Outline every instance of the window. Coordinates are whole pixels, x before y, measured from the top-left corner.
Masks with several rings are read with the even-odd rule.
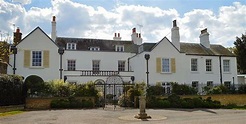
[[[213,87],[213,81],[207,81],[207,86]]]
[[[230,60],[223,60],[223,71],[226,72],[230,72]]]
[[[225,81],[224,84],[224,86],[228,88],[229,90],[231,86],[231,82],[229,81]]]
[[[192,87],[196,89],[198,89],[198,81],[193,81],[192,83]]]
[[[167,73],[171,72],[170,71],[170,59],[166,58],[162,58],[162,72]]]
[[[100,60],[93,60],[92,62],[92,66],[93,74],[99,74],[100,66]]]
[[[125,71],[125,61],[118,61],[118,71]]]
[[[67,63],[67,70],[70,71],[75,71],[76,67],[76,61],[74,60],[68,60]]]
[[[197,60],[198,59],[191,59],[191,71],[198,71]]]
[[[42,66],[42,51],[32,51],[32,66],[39,67],[37,66]]]
[[[90,51],[100,51],[100,47],[90,47]]]
[[[170,94],[171,92],[171,83],[169,82],[162,82],[162,85],[164,94]]]
[[[207,72],[211,72],[212,70],[212,60],[210,59],[206,59],[206,70]]]
[[[76,50],[76,43],[67,43],[67,49],[70,50]]]
[[[122,52],[124,51],[124,46],[122,45],[116,45],[115,51]]]

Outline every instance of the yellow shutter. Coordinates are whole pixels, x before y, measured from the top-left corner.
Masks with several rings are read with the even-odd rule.
[[[45,50],[44,52],[43,50],[43,67],[45,68],[49,68],[49,51]]]
[[[156,58],[156,71],[157,73],[161,73],[161,58]]]
[[[24,50],[24,67],[29,68],[30,66],[30,50]]]
[[[174,73],[176,72],[176,67],[175,58],[171,58],[171,72]]]

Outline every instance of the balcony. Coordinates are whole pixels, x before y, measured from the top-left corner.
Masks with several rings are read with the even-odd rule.
[[[81,70],[81,76],[112,76],[119,75],[119,71],[100,71],[86,70]]]

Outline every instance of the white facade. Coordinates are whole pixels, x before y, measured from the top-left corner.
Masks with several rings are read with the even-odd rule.
[[[16,46],[18,50],[16,61],[16,74],[24,76],[25,78],[31,75],[37,75],[44,79],[45,81],[67,77],[67,81],[71,82],[84,83],[90,81],[102,80],[106,81],[108,77],[116,74],[117,75],[121,76],[124,82],[131,82],[130,76],[135,76],[135,82],[147,82],[147,62],[144,58],[145,54],[150,54],[150,59],[148,60],[149,82],[150,85],[155,85],[158,83],[165,84],[171,82],[176,82],[182,84],[194,85],[195,82],[200,86],[206,86],[209,82],[215,85],[224,84],[230,82],[230,85],[238,83],[237,72],[236,57],[225,48],[219,45],[209,45],[209,36],[207,30],[203,30],[202,33],[206,34],[205,41],[201,37],[201,44],[180,43],[179,28],[176,26],[176,20],[172,31],[172,42],[165,37],[160,41],[156,43],[146,44],[142,42],[141,34],[137,34],[135,27],[133,30],[132,41],[121,41],[121,37],[117,39],[113,40],[87,39],[70,39],[54,38],[57,41],[55,42],[45,34],[39,27],[35,29],[28,35]],[[32,67],[33,61],[32,51],[42,51],[42,63],[40,67]],[[93,61],[99,61],[98,73],[93,70]],[[75,63],[74,70],[69,70],[68,63],[70,59]],[[61,57],[58,52],[58,47],[63,47],[65,51]],[[124,69],[119,72],[119,61],[123,61],[124,65]],[[55,26],[55,22],[53,19],[52,26],[52,32],[56,32]],[[11,67],[9,67],[7,72],[11,74],[13,71]],[[10,64],[14,62],[12,54],[10,57]],[[60,63],[62,63],[62,67],[60,70]],[[62,69],[62,75],[59,74]],[[201,90],[201,87],[196,87],[200,90]],[[120,49],[116,48],[121,45]],[[26,50],[31,54],[27,54]],[[194,59],[195,63],[191,63]],[[59,58],[62,57],[62,62]]]

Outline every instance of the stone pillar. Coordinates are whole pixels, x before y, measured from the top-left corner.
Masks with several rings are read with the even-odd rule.
[[[148,116],[145,110],[146,108],[146,96],[139,96],[139,105],[140,113],[137,115],[135,115],[135,118],[140,119],[148,119],[152,117]]]

